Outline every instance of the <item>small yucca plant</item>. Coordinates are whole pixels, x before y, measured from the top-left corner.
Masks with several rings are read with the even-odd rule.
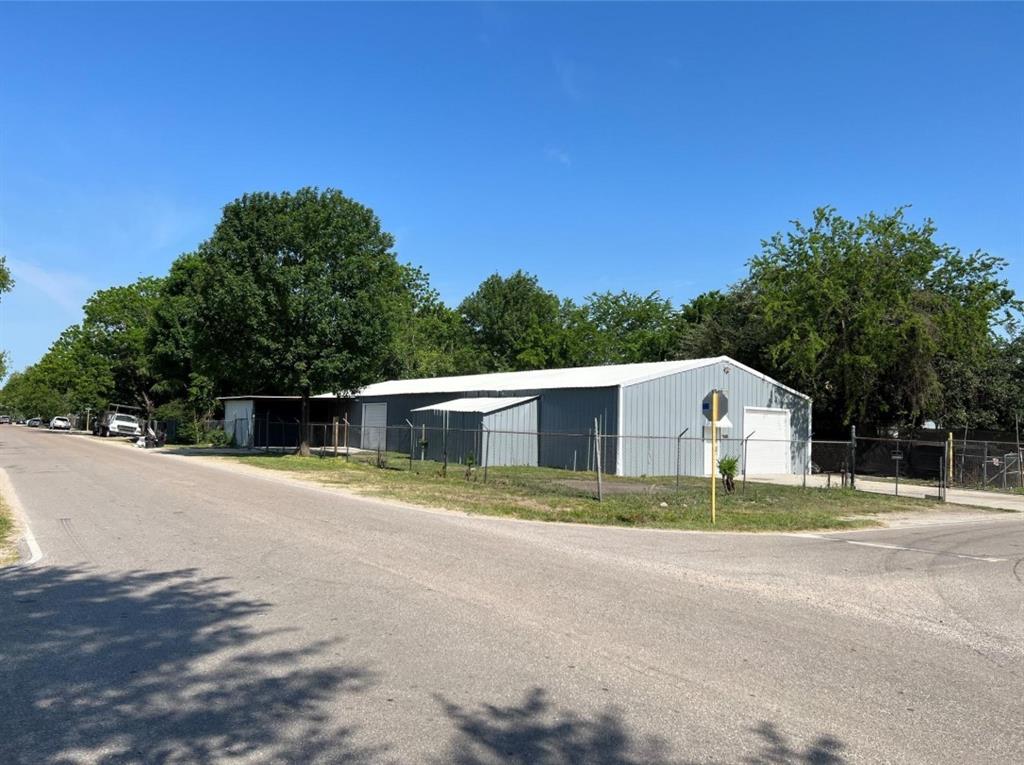
[[[726,456],[718,460],[718,469],[726,492],[731,493],[735,488],[735,478],[738,472],[739,466],[739,459],[734,456]]]

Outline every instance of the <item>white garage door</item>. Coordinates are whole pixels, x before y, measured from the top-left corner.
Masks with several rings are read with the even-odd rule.
[[[368,403],[362,405],[362,419],[361,448],[369,450],[387,449],[386,448],[387,403]]]
[[[749,439],[747,446],[747,474],[752,475],[787,474],[793,473],[790,438],[790,411],[783,409],[753,408],[748,407],[744,409],[744,435],[753,434]]]

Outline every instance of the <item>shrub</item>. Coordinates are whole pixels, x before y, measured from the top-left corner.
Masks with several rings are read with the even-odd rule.
[[[739,466],[739,459],[734,456],[726,456],[718,460],[718,468],[726,491],[731,493],[735,488],[735,478],[738,472]]]
[[[204,440],[214,447],[223,447],[232,446],[234,442],[233,434],[229,436],[223,429],[212,429],[206,433]]]

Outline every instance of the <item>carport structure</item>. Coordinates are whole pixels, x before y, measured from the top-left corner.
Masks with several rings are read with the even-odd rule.
[[[513,397],[475,397],[454,399],[413,409],[411,413],[412,432],[414,456],[425,459],[495,466],[536,466],[538,462],[538,415],[537,396]]]

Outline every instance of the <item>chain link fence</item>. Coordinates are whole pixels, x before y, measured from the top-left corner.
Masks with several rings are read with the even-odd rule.
[[[537,472],[553,481],[592,481],[596,492],[599,478],[603,483],[599,490],[644,492],[668,490],[695,479],[719,474],[725,465],[741,487],[749,480],[822,488],[857,488],[857,480],[871,482],[873,491],[879,491],[878,482],[890,483],[898,495],[900,482],[936,487],[933,496],[943,498],[947,487],[1013,491],[1024,487],[1021,452],[1015,444],[964,440],[952,443],[934,438],[899,439],[858,436],[850,440],[816,440],[809,442],[720,435],[713,464],[710,439],[683,433],[675,437],[606,435],[592,429],[584,433],[552,433],[528,431],[429,427],[423,424],[353,426],[343,420],[308,423],[308,443],[316,456],[345,458],[385,468],[444,474],[456,468],[485,480],[491,468],[548,468],[558,473]],[[212,440],[215,444],[268,452],[296,451],[301,441],[301,424],[297,421],[251,418],[205,422],[207,433],[221,433]]]

